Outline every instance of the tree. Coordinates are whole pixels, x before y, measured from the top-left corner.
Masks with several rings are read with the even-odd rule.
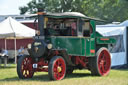
[[[127,19],[128,19],[128,15],[127,10],[128,12],[128,5],[127,7],[128,1],[126,0],[34,0],[30,1],[27,5],[28,6],[24,6],[19,8],[21,12],[21,14],[23,14],[27,12],[30,13],[35,13],[37,12],[37,8],[43,8],[45,12],[67,12],[71,11],[80,12],[88,16],[93,17],[99,18],[105,20],[109,22],[115,21],[119,21],[121,22]]]
[[[24,14],[28,11],[28,7],[22,6],[24,7],[21,7],[19,8],[20,12],[20,14]]]
[[[81,10],[81,6],[80,8],[78,7],[82,5],[83,0],[33,0],[31,1],[26,5],[28,6],[24,6],[19,8],[21,12],[21,13],[30,12],[28,13],[33,13],[37,12],[37,8],[42,8],[47,12],[63,12],[67,11],[65,12],[70,11],[76,11]],[[22,9],[25,9],[26,7],[27,11]],[[81,12],[83,12],[82,10]]]

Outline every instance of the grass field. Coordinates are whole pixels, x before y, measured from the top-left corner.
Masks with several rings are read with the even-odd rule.
[[[122,70],[111,70],[110,74],[108,76],[104,77],[91,76],[90,72],[86,70],[76,70],[72,73],[74,74],[66,75],[65,79],[64,79],[60,81],[50,81],[47,73],[43,72],[39,72],[35,73],[33,78],[31,79],[27,79],[23,80],[18,78],[16,71],[16,67],[14,66],[10,67],[4,68],[0,68],[0,85],[128,85],[128,69]]]

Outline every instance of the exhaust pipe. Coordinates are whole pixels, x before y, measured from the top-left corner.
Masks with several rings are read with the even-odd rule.
[[[43,13],[44,15],[43,10],[44,9],[39,8],[38,11],[38,28],[40,32],[40,36],[44,36],[44,18]]]

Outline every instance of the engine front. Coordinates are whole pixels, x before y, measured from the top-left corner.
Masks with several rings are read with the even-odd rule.
[[[29,50],[28,51],[32,57],[42,57],[47,53],[48,49],[47,48],[47,44],[43,41],[45,40],[35,40],[31,45],[31,47],[28,46]]]
[[[44,39],[45,35],[44,37],[44,16],[42,14],[38,14],[38,28],[37,33],[35,37],[34,41],[30,46],[29,50],[28,51],[31,56],[34,57],[38,58],[39,57],[44,57],[45,53],[48,51],[47,46],[47,44]],[[42,10],[43,9],[38,9],[38,12],[41,12]]]

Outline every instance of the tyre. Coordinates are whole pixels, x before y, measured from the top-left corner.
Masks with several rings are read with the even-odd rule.
[[[51,80],[60,80],[64,78],[66,73],[66,65],[65,61],[62,57],[58,56],[54,56],[56,57],[53,57],[50,61],[48,68],[48,74]]]
[[[89,58],[89,68],[91,71],[92,75],[103,76],[105,76],[109,74],[111,67],[111,57],[109,51],[108,52],[107,48],[101,47],[103,48],[100,48],[97,52],[95,57],[93,57]]]
[[[18,59],[17,66],[17,71],[18,77],[22,79],[31,78],[33,77],[34,71],[32,65],[33,67],[33,59],[30,57],[26,55],[23,56]]]

